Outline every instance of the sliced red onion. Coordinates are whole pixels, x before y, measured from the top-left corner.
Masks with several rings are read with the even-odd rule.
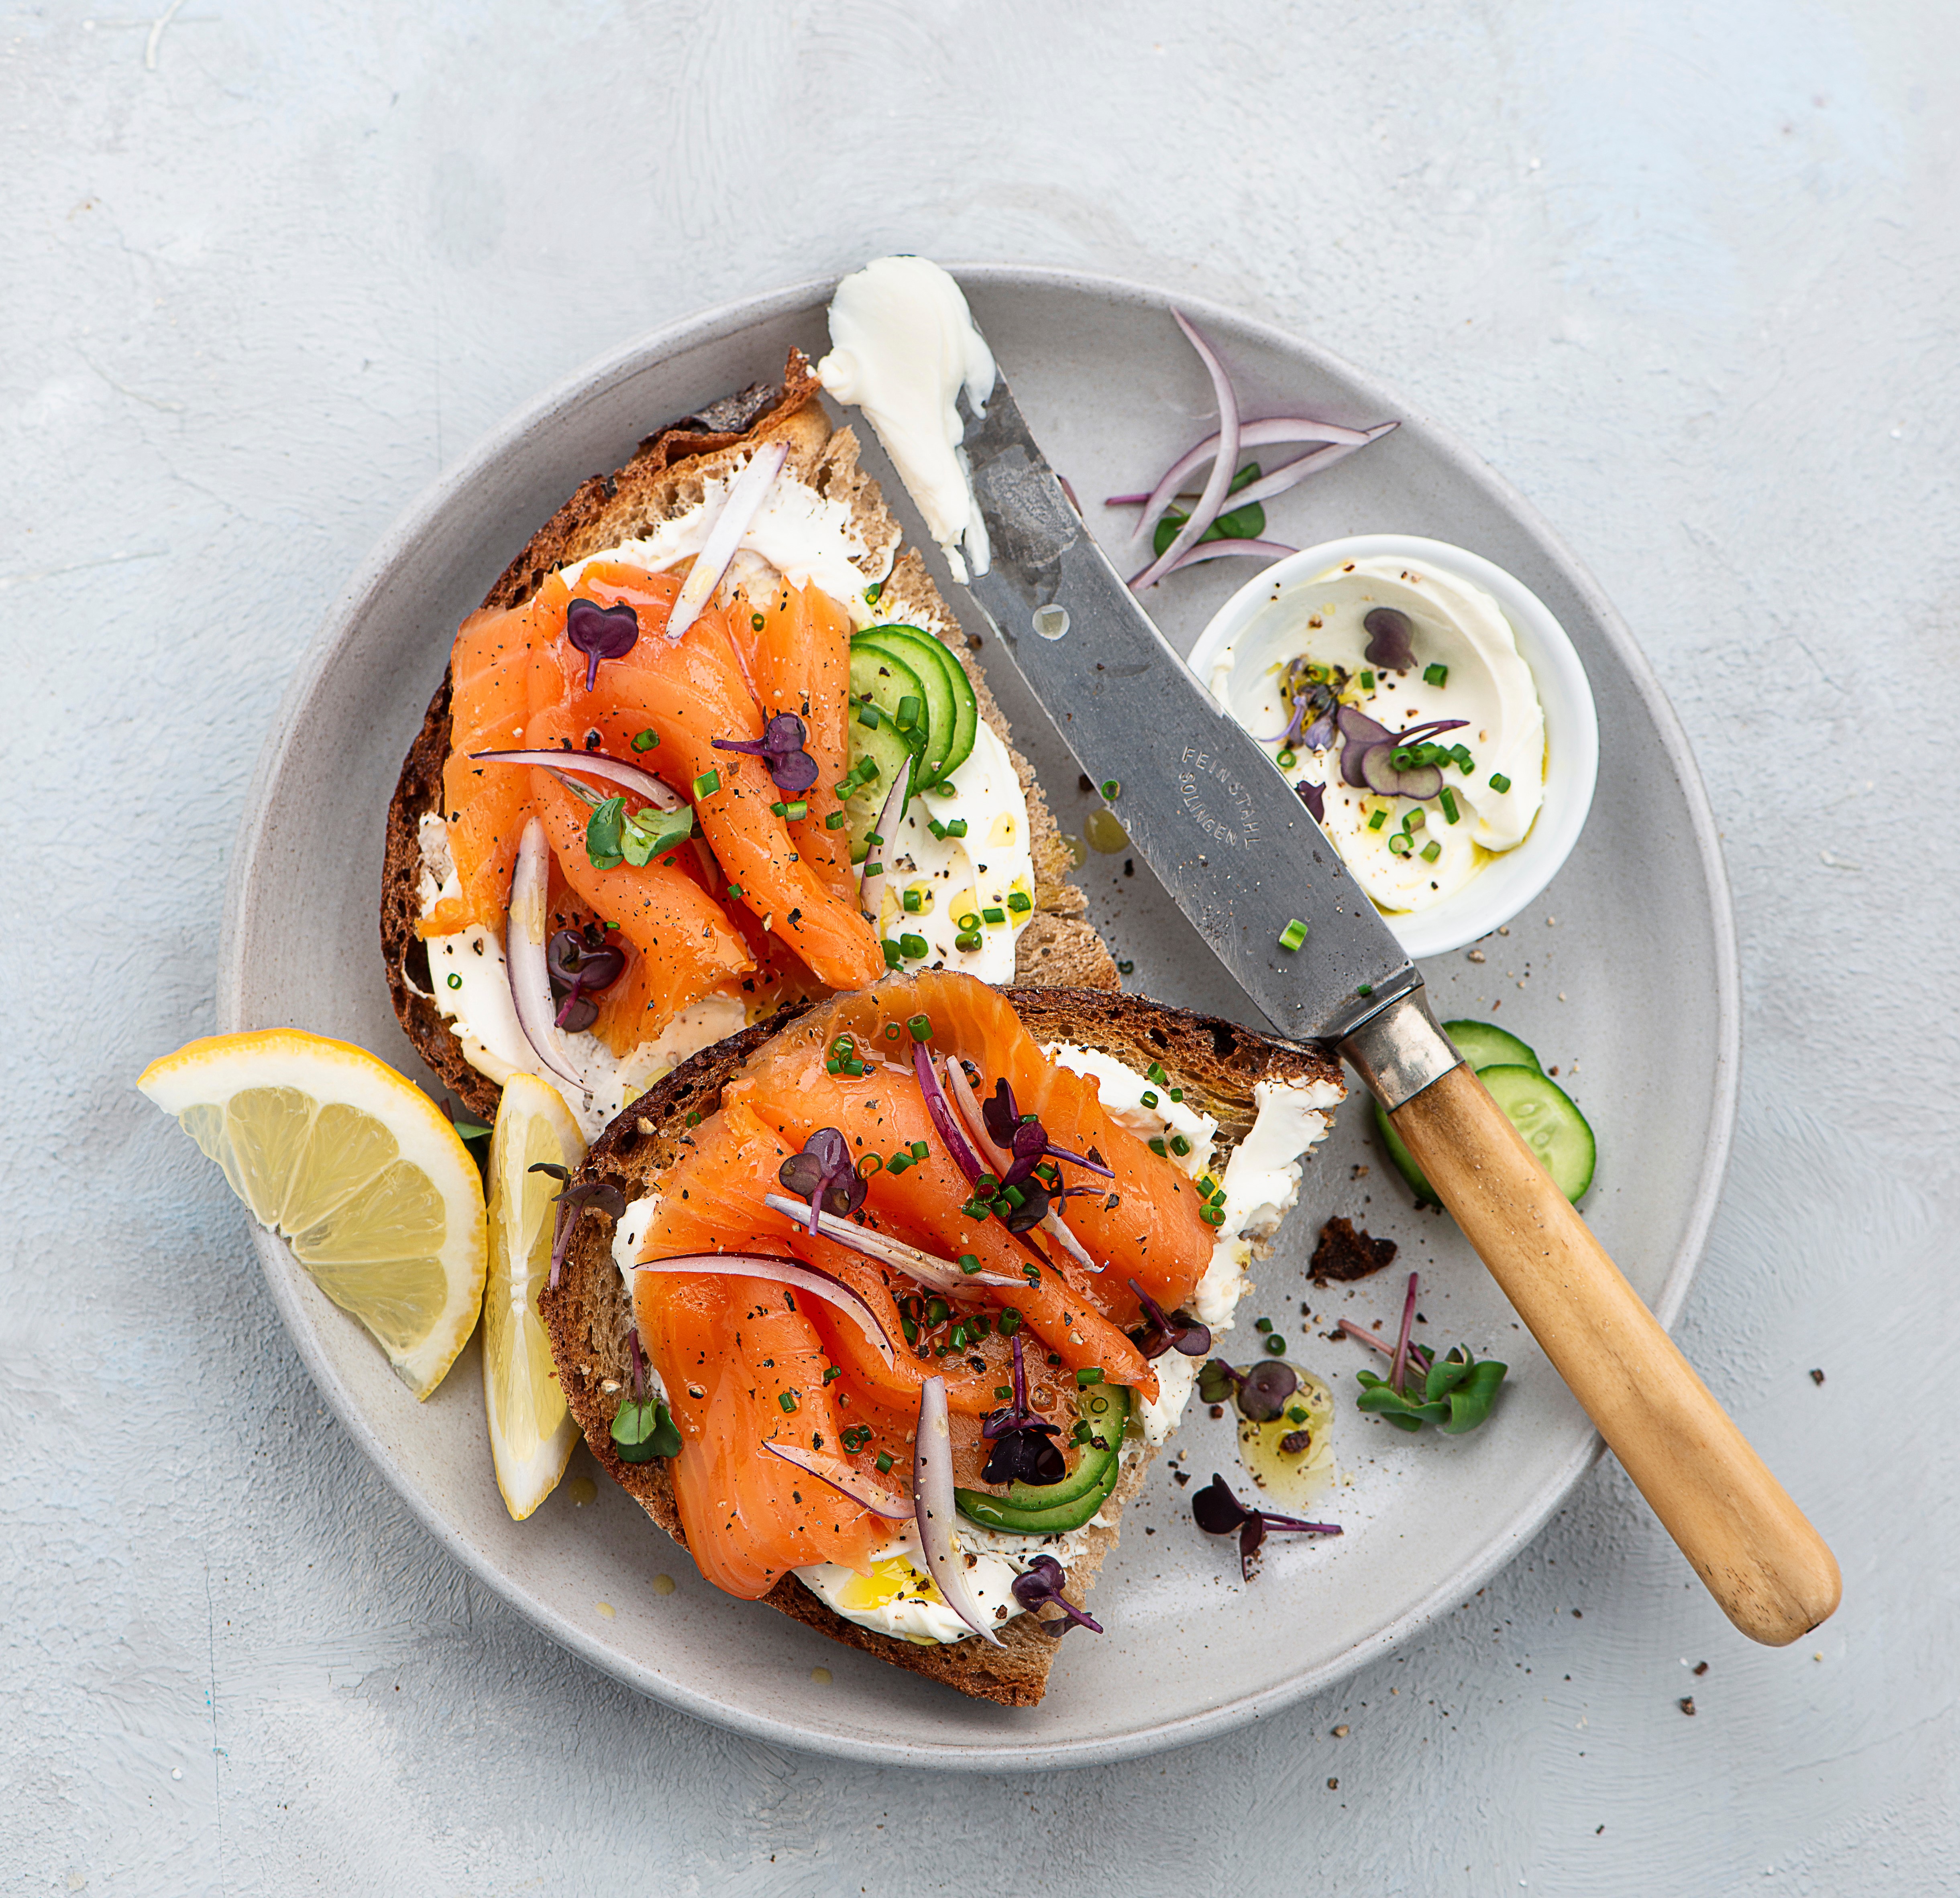
[[[945,1083],[948,1092],[981,1154],[998,1178],[1004,1178],[1013,1163],[1012,1156],[995,1143],[988,1133],[980,1103],[957,1057],[948,1056],[945,1063]]]
[[[1340,446],[1350,452],[1398,424],[1389,422],[1367,432],[1303,418],[1275,418],[1241,423],[1239,440],[1240,448],[1316,441]],[[1171,466],[1149,494],[1109,496],[1106,506],[1141,504],[1144,511],[1132,539],[1141,540],[1177,494],[1181,484],[1200,467],[1217,456],[1221,437],[1215,432],[1198,444]],[[1297,461],[1278,472],[1287,473],[1300,466]]]
[[[1238,399],[1223,365],[1210,345],[1180,312],[1172,310],[1172,316],[1199,355],[1211,378],[1219,412],[1218,444],[1210,474],[1197,503],[1164,552],[1129,583],[1134,590],[1141,592],[1176,568],[1181,556],[1207,532],[1220,513],[1236,471],[1241,433]]]
[[[915,1041],[912,1050],[914,1069],[928,1111],[955,1162],[969,1183],[977,1180],[985,1168],[968,1143],[949,1103],[924,1041]]]
[[[885,885],[884,853],[895,847],[896,828],[902,817],[909,772],[902,772],[891,789],[873,827],[873,835],[883,840],[883,843],[869,845],[860,881],[858,898],[861,912],[877,927]],[[872,874],[875,859],[877,875]]]
[[[1184,553],[1169,561],[1164,571],[1168,573],[1219,558],[1256,557],[1274,561],[1299,551],[1291,545],[1255,539],[1223,539],[1200,542],[1188,548]],[[1141,580],[1131,583],[1141,588]]]
[[[828,1485],[881,1518],[901,1521],[914,1516],[914,1505],[910,1499],[895,1496],[864,1476],[845,1460],[793,1445],[765,1439],[762,1448]]]
[[[552,997],[546,949],[549,847],[543,821],[533,814],[526,822],[517,854],[508,904],[504,948],[506,973],[518,1020],[528,1041],[547,1070],[584,1092],[584,1082],[559,1049],[554,1022],[557,1007]]]
[[[1264,501],[1290,489],[1399,427],[1398,421],[1389,421],[1361,432],[1359,440],[1338,442],[1298,458],[1260,477],[1231,494],[1229,505],[1232,509]],[[1242,447],[1247,431],[1242,430]]]
[[[663,1273],[684,1272],[712,1276],[752,1277],[768,1280],[807,1292],[835,1306],[859,1327],[889,1368],[896,1365],[896,1353],[871,1306],[843,1282],[806,1264],[761,1254],[715,1253],[689,1254],[635,1264],[635,1271]]]
[[[962,1292],[975,1286],[1019,1287],[1026,1282],[1020,1276],[990,1273],[966,1273],[954,1263],[924,1252],[890,1235],[820,1210],[813,1227],[816,1235],[852,1249],[874,1261],[904,1272],[934,1289],[945,1292]],[[763,1203],[807,1229],[811,1229],[810,1208],[786,1194],[765,1194]]]
[[[789,456],[788,443],[768,443],[756,452],[733,482],[679,594],[665,629],[667,638],[677,641],[682,636],[711,598],[730,564],[743,538],[768,496]]]
[[[968,1585],[966,1569],[955,1542],[955,1503],[952,1445],[944,1379],[934,1375],[922,1384],[917,1429],[914,1478],[914,1512],[926,1566],[945,1601],[973,1632],[992,1645],[1002,1645]]]
[[[558,772],[587,775],[634,791],[663,812],[678,809],[685,801],[663,782],[641,767],[603,752],[558,749],[489,750],[469,755],[473,760],[540,767]]]
[[[1420,801],[1435,798],[1444,782],[1440,769],[1434,765],[1418,765],[1399,770],[1391,762],[1396,746],[1378,743],[1363,750],[1360,760],[1362,772],[1368,788],[1382,796],[1402,796]]]

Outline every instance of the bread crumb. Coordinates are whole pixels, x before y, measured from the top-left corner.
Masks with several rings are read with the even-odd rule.
[[[1347,1725],[1344,1724],[1337,1725],[1332,1729],[1332,1737],[1339,1739],[1346,1738],[1348,1735],[1351,1728]]]
[[[1682,1696],[1678,1702],[1681,1711],[1685,1715],[1694,1716],[1697,1711],[1694,1700],[1691,1696]]]

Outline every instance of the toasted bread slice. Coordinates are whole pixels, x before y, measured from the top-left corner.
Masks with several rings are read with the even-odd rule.
[[[1257,1083],[1329,1083],[1327,1113],[1341,1095],[1340,1064],[1322,1050],[1268,1038],[1225,1022],[1132,997],[1087,989],[1039,987],[1004,991],[1038,1041],[1064,1041],[1108,1054],[1140,1070],[1160,1062],[1189,1103],[1217,1117],[1220,1161],[1245,1137],[1255,1120]],[[660,1525],[685,1547],[667,1462],[628,1464],[617,1456],[609,1430],[630,1379],[625,1336],[633,1321],[630,1299],[611,1251],[614,1221],[589,1206],[576,1230],[561,1283],[540,1297],[562,1390],[595,1457]],[[724,1088],[757,1048],[806,1010],[800,1006],[719,1043],[682,1064],[614,1121],[590,1150],[579,1178],[612,1184],[632,1203],[646,1196],[679,1154],[689,1121],[718,1108]],[[886,1636],[844,1619],[791,1575],[764,1598],[771,1605],[829,1637],[977,1697],[1019,1707],[1040,1700],[1058,1643],[1024,1614],[1005,1624],[999,1649],[975,1639],[927,1647]],[[1087,1553],[1069,1564],[1069,1596],[1080,1604],[1116,1538],[1120,1509],[1141,1485],[1152,1452],[1134,1457],[1102,1513],[1109,1521],[1090,1531]]]
[[[897,548],[901,534],[874,482],[858,467],[858,440],[848,428],[833,430],[818,399],[819,386],[807,358],[792,349],[781,386],[754,385],[649,437],[623,469],[584,482],[510,564],[484,599],[485,608],[520,606],[556,568],[635,539],[700,505],[707,481],[746,459],[760,444],[781,440],[791,448],[785,472],[826,496],[845,499],[877,565]],[[387,817],[380,927],[390,994],[402,1027],[430,1068],[476,1112],[493,1114],[501,1089],[469,1063],[456,1036],[431,997],[427,952],[417,933],[423,869],[418,827],[424,814],[441,810],[443,769],[450,746],[450,679],[446,670],[405,761]],[[1013,748],[1008,729],[957,625],[915,549],[903,552],[885,580],[880,602],[884,618],[924,628],[953,651],[973,682],[980,715],[1007,747],[1026,798],[1036,878],[1034,913],[1017,941],[1017,980],[1113,991],[1119,983],[1109,952],[1083,916],[1084,898],[1068,879],[1072,859],[1025,759]]]

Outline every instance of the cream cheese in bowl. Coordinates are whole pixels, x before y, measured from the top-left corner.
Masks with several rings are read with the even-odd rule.
[[[1550,882],[1584,824],[1597,768],[1596,722],[1583,668],[1559,625],[1538,598],[1510,574],[1467,551],[1412,536],[1369,535],[1305,550],[1274,564],[1239,590],[1213,620],[1191,655],[1192,669],[1299,787],[1354,876],[1412,956],[1438,954],[1465,945],[1510,919]]]

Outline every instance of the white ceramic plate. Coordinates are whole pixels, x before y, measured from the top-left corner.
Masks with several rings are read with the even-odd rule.
[[[1093,1596],[1106,1635],[1068,1636],[1041,1707],[1017,1712],[975,1702],[824,1641],[766,1608],[721,1597],[609,1483],[581,1505],[582,1449],[561,1489],[526,1523],[510,1521],[492,1477],[474,1346],[428,1405],[415,1404],[364,1332],[320,1296],[277,1241],[254,1235],[274,1295],[320,1388],[388,1480],[442,1544],[541,1629],[595,1665],[673,1706],[775,1742],[892,1763],[1007,1770],[1130,1757],[1233,1728],[1337,1679],[1456,1607],[1533,1536],[1596,1452],[1588,1423],[1446,1219],[1415,1212],[1374,1148],[1364,1102],[1352,1102],[1309,1171],[1304,1200],[1245,1308],[1233,1354],[1252,1356],[1250,1318],[1265,1312],[1342,1394],[1335,1454],[1348,1481],[1319,1510],[1346,1525],[1340,1540],[1278,1544],[1249,1588],[1230,1547],[1198,1534],[1171,1470],[1159,1464]],[[1440,1014],[1488,1016],[1533,1043],[1592,1119],[1602,1159],[1586,1212],[1612,1252],[1665,1321],[1678,1310],[1714,1210],[1733,1123],[1738,977],[1726,889],[1709,812],[1682,734],[1628,631],[1537,516],[1475,459],[1379,386],[1308,344],[1223,310],[1181,300],[1229,361],[1252,414],[1309,412],[1354,423],[1399,415],[1403,428],[1277,504],[1269,532],[1301,545],[1361,531],[1422,533],[1484,554],[1537,592],[1569,632],[1591,676],[1603,738],[1598,793],[1588,831],[1552,887],[1475,964],[1454,955],[1427,969]],[[221,1028],[294,1025],[359,1041],[413,1071],[383,984],[376,923],[385,805],[458,624],[533,529],[586,475],[619,465],[652,426],[779,368],[791,342],[821,348],[826,283],[714,311],[647,339],[576,377],[502,428],[422,497],[336,605],[266,745],[236,853],[219,983]],[[1093,498],[1143,485],[1206,427],[1207,384],[1157,291],[1059,272],[989,267],[959,272],[1033,428],[1112,539],[1127,529]],[[1494,1420],[1466,1439],[1404,1438],[1348,1402],[1363,1349],[1320,1337],[1341,1315],[1392,1321],[1408,1265],[1424,1272],[1424,1335],[1505,1358],[1512,1372]],[[1080,876],[1096,917],[1146,993],[1244,1019],[1249,1007],[1143,866],[1092,855]],[[1321,1220],[1340,1212],[1403,1244],[1396,1268],[1347,1292],[1313,1292],[1303,1269]],[[1073,763],[1004,665],[991,676],[1068,831],[1088,814]],[[1150,602],[1173,641],[1188,646],[1247,570],[1223,561],[1173,579]],[[1230,1429],[1198,1410],[1180,1440],[1198,1482],[1236,1468]]]

